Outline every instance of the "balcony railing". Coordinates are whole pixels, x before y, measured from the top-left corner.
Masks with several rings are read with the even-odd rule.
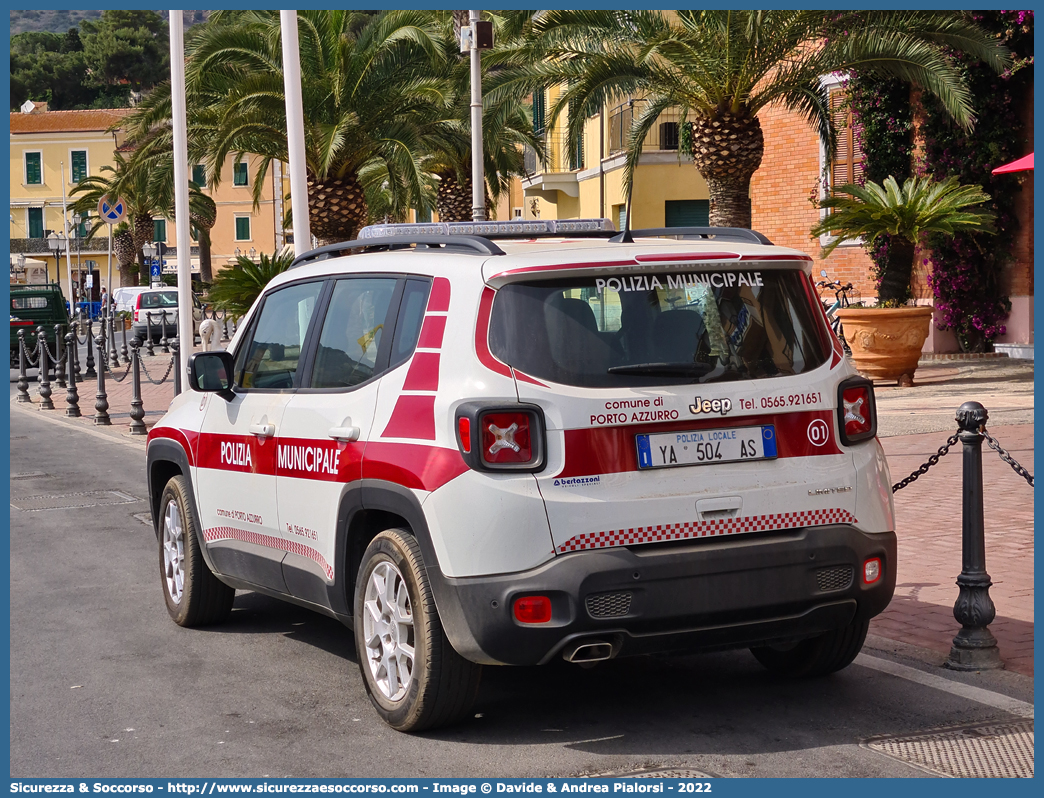
[[[584,168],[584,151],[582,139],[577,153],[573,157],[569,156],[568,137],[564,130],[555,129],[551,131],[546,131],[541,135],[544,145],[543,161],[537,158],[537,153],[531,148],[527,147],[524,153],[524,165],[527,173],[532,174],[540,172],[550,173],[575,171]]]
[[[641,115],[646,100],[634,99],[623,103],[610,111],[608,119],[608,150],[611,155],[627,150],[634,121]],[[642,151],[674,151],[679,150],[681,126],[681,113],[675,109],[669,109],[660,116],[644,139],[642,146]]]

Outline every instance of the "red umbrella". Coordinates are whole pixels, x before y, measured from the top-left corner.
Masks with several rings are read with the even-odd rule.
[[[1022,171],[1032,171],[1034,167],[1034,160],[1033,153],[1030,154],[1008,164],[1003,165],[992,170],[992,174],[998,174]]]

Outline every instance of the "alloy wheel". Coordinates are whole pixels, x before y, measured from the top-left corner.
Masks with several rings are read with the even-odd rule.
[[[397,701],[406,694],[412,684],[415,659],[415,630],[411,603],[404,578],[392,562],[382,561],[371,572],[365,591],[364,602],[363,629],[366,648],[365,655],[374,683],[386,699]]]

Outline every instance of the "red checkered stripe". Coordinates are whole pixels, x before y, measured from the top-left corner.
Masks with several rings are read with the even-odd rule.
[[[840,523],[856,523],[856,518],[846,510],[834,508],[830,509],[678,523],[587,533],[572,537],[557,549],[560,553],[581,550],[666,541],[730,535],[770,530],[779,530]]]
[[[321,553],[311,547],[298,542],[242,529],[227,527],[215,527],[204,530],[204,539],[209,543],[221,540],[234,539],[303,556],[316,562],[324,571],[331,582],[334,578],[334,572]]]

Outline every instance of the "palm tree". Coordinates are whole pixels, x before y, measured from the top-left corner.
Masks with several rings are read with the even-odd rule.
[[[468,11],[433,12],[443,28],[445,56],[446,117],[430,127],[423,143],[427,154],[423,165],[437,177],[436,206],[441,221],[468,221],[472,219],[473,197],[471,166],[470,81],[470,60],[459,52],[460,26],[468,23]],[[492,98],[483,98],[483,158],[486,183],[486,211],[508,188],[511,177],[525,174],[524,146],[541,152],[539,139],[533,131],[532,122],[518,91],[511,93],[502,91]],[[482,63],[483,83],[488,82],[495,72],[504,67],[495,55],[485,54]],[[505,19],[495,14],[492,18],[498,42],[503,36]]]
[[[94,221],[88,240],[103,232],[107,232],[107,225],[96,215],[99,202],[104,198],[122,198],[126,204],[130,229],[114,237],[114,251],[118,258],[121,286],[137,285],[139,275],[144,268],[142,250],[143,245],[152,239],[154,231],[153,217],[157,207],[154,196],[150,192],[148,174],[143,170],[133,170],[123,153],[116,151],[114,155],[114,165],[103,165],[99,170],[101,174],[90,176],[79,182],[70,192],[71,198],[79,195],[72,203],[72,211]],[[142,264],[135,275],[133,267],[136,259]]]
[[[264,253],[260,255],[257,262],[246,256],[240,255],[232,268],[222,270],[215,277],[208,293],[208,299],[218,309],[226,312],[236,319],[243,318],[266,285],[275,277],[288,269],[295,257],[288,247],[270,256]]]
[[[773,103],[802,114],[817,131],[829,154],[833,147],[833,128],[822,76],[852,70],[902,79],[938,97],[956,121],[967,128],[974,122],[965,78],[947,55],[948,48],[963,50],[999,70],[1008,62],[1008,53],[966,16],[945,12],[913,11],[688,11],[666,12],[639,10],[593,11],[552,10],[536,15],[521,11],[515,26],[527,33],[515,57],[528,62],[504,75],[499,85],[520,84],[535,88],[561,83],[566,87],[550,113],[552,122],[571,104],[581,112],[570,115],[568,126],[571,148],[581,132],[586,116],[629,96],[647,99],[631,130],[626,176],[628,183],[641,154],[641,143],[663,112],[678,107],[691,133],[691,152],[697,169],[709,184],[711,225],[750,227],[749,182],[762,161],[764,146],[759,113]]]
[[[890,175],[882,184],[868,182],[863,186],[848,184],[835,189],[832,195],[819,203],[829,213],[810,231],[813,236],[828,234],[836,236],[822,251],[825,258],[842,242],[859,239],[870,249],[883,236],[890,236],[888,257],[881,274],[878,293],[879,305],[891,308],[905,303],[908,298],[916,245],[923,233],[939,233],[951,235],[961,231],[994,232],[992,222],[996,216],[990,211],[970,209],[990,200],[978,185],[962,185],[953,177],[939,183],[928,177],[910,177],[900,187]]]
[[[352,11],[298,11],[311,232],[322,241],[351,239],[367,217],[367,205],[358,170],[375,158],[387,168],[392,189],[405,195],[403,205],[419,203],[425,192],[419,153],[421,136],[444,104],[440,80],[433,76],[442,55],[438,27],[429,13],[418,11],[390,11],[375,15]],[[258,203],[263,181],[273,160],[288,161],[279,13],[275,11],[217,12],[190,43],[187,76],[190,109],[196,108],[213,130],[206,141],[208,172],[220,181],[220,168],[229,154],[253,153],[261,157],[254,179],[254,200]]]

